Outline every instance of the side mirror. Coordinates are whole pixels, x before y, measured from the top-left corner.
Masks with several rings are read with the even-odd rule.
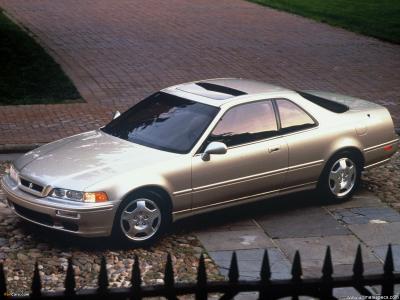
[[[113,119],[113,120],[117,118],[122,114],[117,110],[114,114]]]
[[[202,160],[206,161],[210,160],[210,155],[213,154],[225,154],[227,151],[227,147],[224,143],[220,142],[211,142],[206,148],[202,154],[201,156]]]

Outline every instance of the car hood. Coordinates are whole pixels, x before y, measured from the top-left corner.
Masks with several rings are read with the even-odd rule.
[[[151,166],[177,158],[178,154],[158,150],[129,142],[107,134],[99,130],[84,133],[63,139],[40,147],[27,153],[13,163],[21,175],[44,185],[50,185],[54,187],[66,188],[76,190],[84,190],[89,186],[118,174],[135,170],[142,170]]]

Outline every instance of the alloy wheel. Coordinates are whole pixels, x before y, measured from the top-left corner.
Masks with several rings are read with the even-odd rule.
[[[154,235],[158,230],[160,226],[161,222],[161,212],[159,208],[155,202],[149,199],[144,198],[140,198],[133,201],[129,202],[122,212],[120,220],[120,224],[122,231],[127,238],[136,241],[143,241],[148,239]]]
[[[346,158],[341,158],[336,161],[332,166],[329,175],[329,187],[331,191],[336,197],[340,198],[344,197],[351,192],[354,187],[356,182],[357,172],[356,168],[357,168],[356,164],[349,158],[345,157]]]

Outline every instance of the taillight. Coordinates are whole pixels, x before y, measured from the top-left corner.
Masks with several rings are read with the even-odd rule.
[[[387,145],[382,148],[386,151],[392,151],[393,149],[393,145]]]

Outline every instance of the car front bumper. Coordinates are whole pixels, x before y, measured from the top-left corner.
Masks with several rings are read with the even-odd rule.
[[[47,197],[41,198],[30,194],[19,189],[17,184],[7,175],[1,178],[0,184],[5,193],[8,205],[16,215],[35,224],[85,237],[109,236],[112,230],[113,222],[116,211],[116,206],[112,202],[102,203],[84,203],[58,199]]]

